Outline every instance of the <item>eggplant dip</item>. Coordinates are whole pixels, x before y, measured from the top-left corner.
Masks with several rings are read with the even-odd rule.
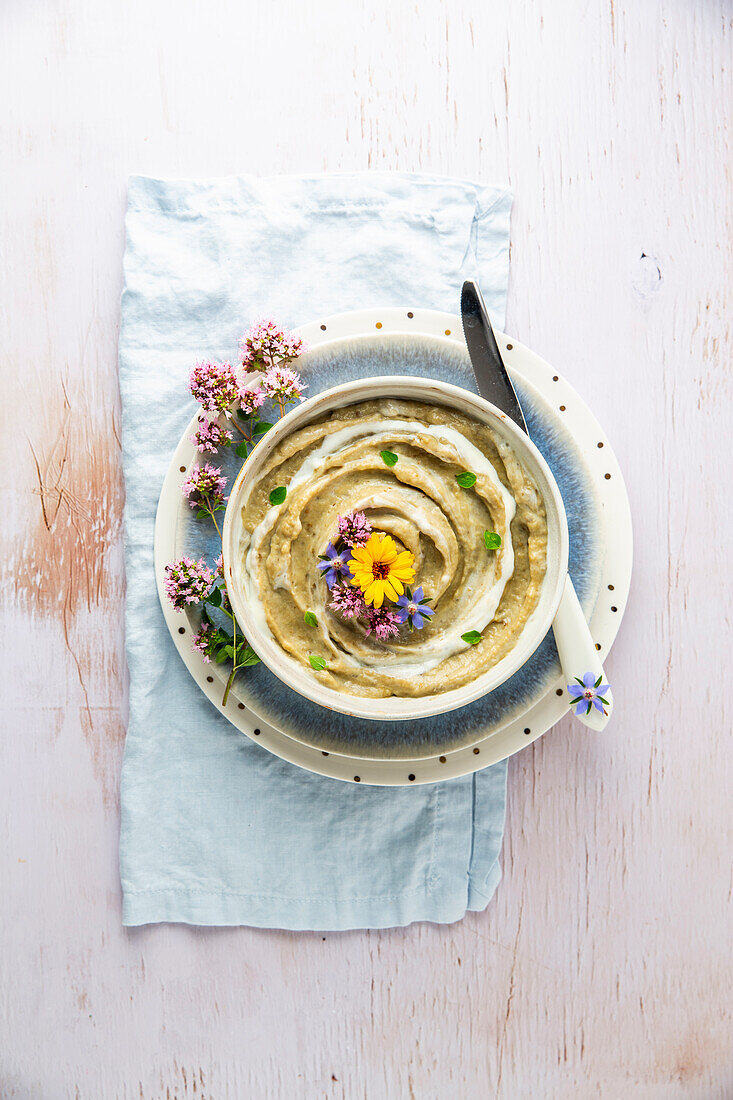
[[[545,505],[537,487],[510,444],[490,427],[453,409],[419,401],[384,399],[359,402],[334,411],[279,441],[242,508],[243,583],[250,613],[286,654],[309,668],[324,686],[346,694],[371,697],[420,697],[456,690],[490,669],[512,650],[536,607],[546,571],[547,525]]]

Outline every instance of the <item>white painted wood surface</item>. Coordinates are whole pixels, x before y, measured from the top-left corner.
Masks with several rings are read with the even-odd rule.
[[[185,0],[5,0],[0,11],[0,83],[3,289],[0,311],[2,370],[3,679],[1,693],[2,941],[0,947],[0,1095],[25,1100],[199,1098],[418,1098],[728,1098],[733,1096],[731,663],[731,136],[733,9],[727,0],[504,0],[472,5],[457,2]],[[627,622],[606,667],[616,690],[616,721],[599,737],[567,720],[511,763],[503,882],[487,911],[452,926],[332,935],[168,927],[122,930],[117,864],[118,784],[126,705],[121,604],[123,590],[116,356],[126,174],[135,171],[174,176],[364,168],[426,170],[512,183],[515,193],[508,329],[559,367],[599,411],[626,472],[636,524],[636,572]]]

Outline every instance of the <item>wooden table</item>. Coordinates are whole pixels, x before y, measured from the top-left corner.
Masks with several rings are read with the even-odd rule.
[[[2,355],[4,602],[0,816],[3,834],[0,1087],[2,1098],[81,1100],[366,1098],[376,1100],[732,1097],[731,648],[731,394],[731,136],[733,8],[728,0],[495,0],[490,4],[337,0],[146,0],[5,0],[0,13],[3,215]],[[569,719],[511,761],[503,881],[489,909],[452,926],[328,935],[162,926],[126,931],[121,926],[117,858],[119,773],[126,721],[117,342],[126,175],[133,171],[175,176],[368,168],[426,170],[512,184],[515,193],[508,330],[559,367],[599,413],[619,456],[629,485],[636,531],[635,576],[628,615],[607,666],[617,697],[615,722],[605,735],[590,735]]]

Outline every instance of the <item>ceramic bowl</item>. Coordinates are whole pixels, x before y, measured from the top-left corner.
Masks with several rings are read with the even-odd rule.
[[[562,498],[548,465],[529,437],[497,408],[474,393],[438,380],[403,376],[358,379],[317,394],[282,417],[252,452],[232,487],[224,519],[222,544],[225,578],[232,607],[247,640],[270,671],[299,694],[320,705],[345,714],[380,721],[424,718],[459,708],[488,693],[510,678],[534,653],[550,627],[559,603],[568,567],[568,527]],[[241,512],[272,451],[283,438],[335,409],[370,399],[387,397],[411,399],[454,409],[487,424],[509,442],[537,484],[546,506],[548,530],[547,569],[537,606],[510,652],[490,669],[462,687],[441,693],[417,698],[392,697],[375,699],[343,693],[322,685],[308,668],[283,651],[268,631],[261,630],[245,596]]]

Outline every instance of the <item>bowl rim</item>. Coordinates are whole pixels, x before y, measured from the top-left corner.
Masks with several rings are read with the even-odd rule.
[[[385,375],[353,379],[317,393],[283,415],[267,433],[241,467],[229,495],[222,528],[222,552],[225,582],[234,613],[249,643],[270,672],[298,694],[312,702],[348,716],[377,721],[418,720],[456,710],[493,691],[515,674],[533,655],[550,628],[561,599],[568,568],[569,534],[563,499],[550,468],[531,438],[495,405],[470,390],[433,378],[404,375]],[[535,609],[511,650],[496,665],[465,685],[437,695],[414,697],[393,696],[376,699],[339,692],[310,677],[297,661],[260,632],[247,613],[247,600],[231,567],[239,539],[237,520],[241,516],[242,496],[280,440],[315,417],[333,409],[373,398],[376,394],[362,391],[378,386],[379,396],[432,401],[455,408],[466,402],[485,419],[495,419],[516,444],[522,458],[528,456],[530,465],[534,463],[545,484],[540,487],[548,514],[548,533],[552,527],[550,503],[555,519],[555,566],[554,589],[540,617]],[[421,389],[424,396],[408,392]]]

